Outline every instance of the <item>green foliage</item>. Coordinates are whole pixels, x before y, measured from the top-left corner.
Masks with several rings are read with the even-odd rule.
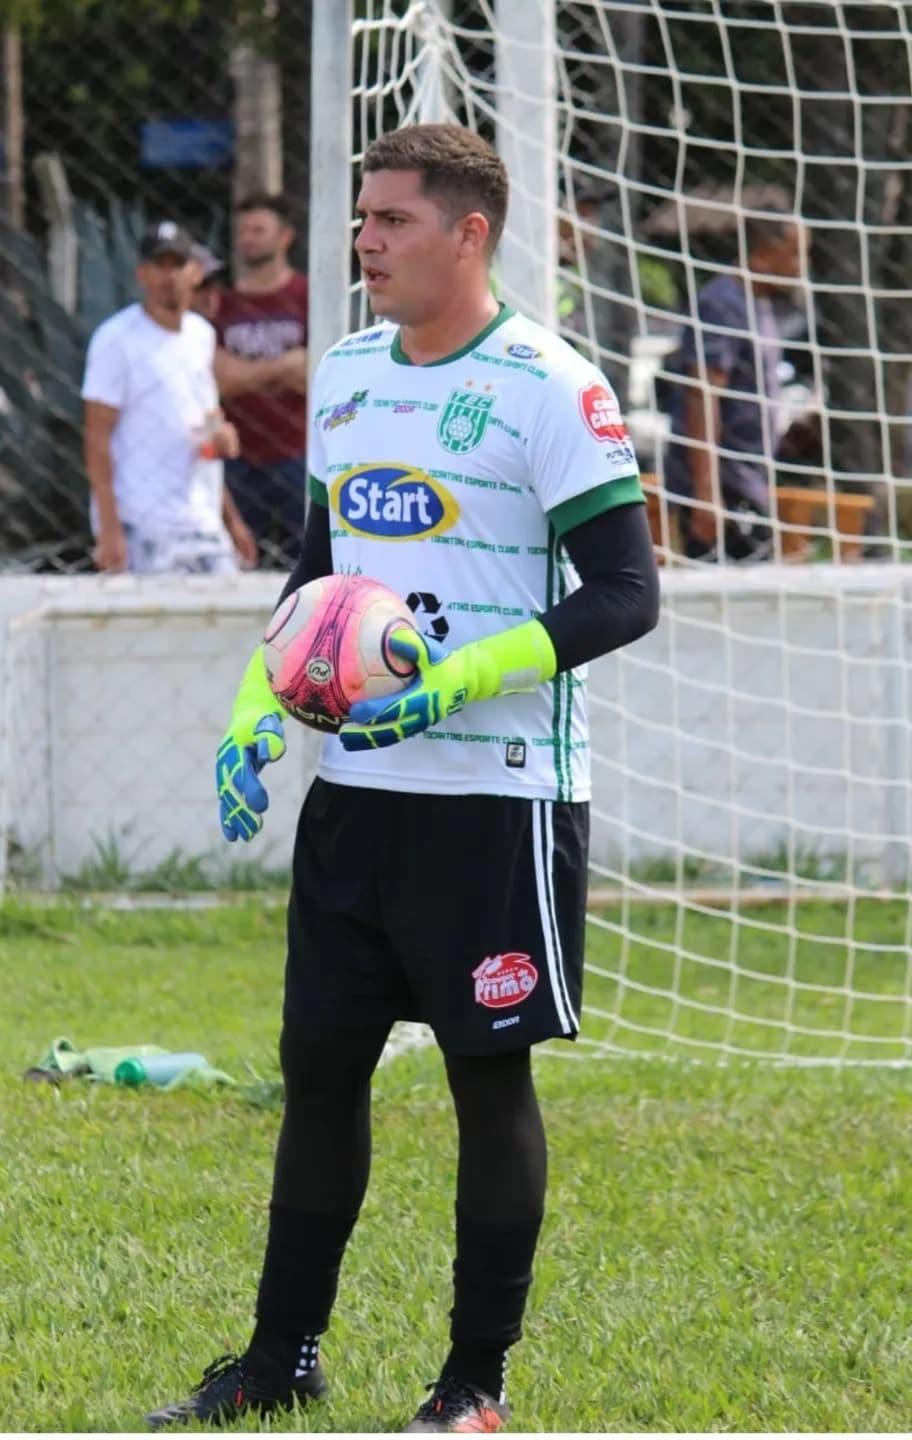
[[[550,1197],[523,1342],[510,1360],[509,1385],[517,1431],[906,1432],[912,1404],[906,1293],[912,1255],[906,1158],[912,1106],[905,1073],[787,1071],[763,1067],[582,1060],[584,1048],[564,1045],[535,1061],[551,1152]],[[74,1080],[55,1090],[19,1078],[57,1033],[83,1044],[145,1040],[204,1052],[216,1064],[243,1077],[246,1063],[274,1083],[284,943],[281,912],[251,903],[206,913],[125,914],[77,906],[0,908],[0,958],[5,984],[0,1019],[0,1170],[5,1178],[0,1206],[0,1374],[4,1420],[10,1431],[137,1431],[146,1407],[184,1395],[208,1361],[247,1340],[267,1221],[266,1205],[279,1116],[228,1093],[123,1091]],[[398,1059],[379,1071],[374,1090],[374,1166],[368,1198],[344,1267],[337,1310],[324,1345],[332,1387],[329,1401],[271,1426],[284,1431],[397,1431],[413,1411],[447,1348],[456,1134],[438,1055],[428,1050]]]
[[[680,297],[674,271],[671,265],[648,255],[641,254],[637,255],[637,268],[644,303],[674,313],[679,307]]]
[[[120,14],[142,21],[160,21],[178,23],[196,18],[201,12],[203,0],[0,0],[0,22],[6,25],[20,26],[29,35],[71,26],[94,14],[107,18]]]
[[[154,866],[143,868],[126,851],[117,836],[110,835],[103,839],[94,838],[94,855],[83,862],[77,870],[62,877],[61,888],[64,893],[91,894],[142,894],[157,893],[167,897],[217,891],[286,891],[291,876],[288,867],[277,867],[258,857],[239,859],[227,858],[225,845],[209,855],[190,856],[177,847]],[[22,860],[19,867],[29,874],[29,869]]]

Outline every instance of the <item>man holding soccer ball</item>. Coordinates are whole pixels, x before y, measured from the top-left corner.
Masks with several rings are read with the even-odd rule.
[[[366,575],[416,600],[415,625],[394,637],[397,655],[418,667],[413,683],[393,696],[356,703],[339,734],[327,735],[318,774],[301,813],[294,858],[281,1054],[286,1092],[255,1330],[244,1354],[213,1364],[189,1399],[151,1413],[154,1426],[281,1409],[319,1395],[325,1386],[317,1351],[334,1303],[341,1259],[366,1190],[370,1156],[370,1080],[394,1020],[419,1018],[432,1026],[443,1054],[460,1130],[451,1346],[438,1378],[407,1430],[420,1432],[495,1431],[508,1417],[503,1381],[507,1349],[519,1339],[545,1197],[546,1145],[531,1073],[531,1045],[578,1031],[582,978],[590,781],[582,664],[642,636],[657,623],[658,587],[636,462],[610,385],[595,368],[556,336],[497,302],[488,269],[507,214],[507,175],[495,152],[474,133],[453,125],[417,125],[378,138],[364,157],[356,248],[376,322],[327,351],[316,374],[310,444],[311,498],[301,559],[283,594],[332,571]],[[223,830],[229,840],[254,836],[267,803],[260,772],[284,752],[282,718],[258,649],[245,674],[216,766]]]

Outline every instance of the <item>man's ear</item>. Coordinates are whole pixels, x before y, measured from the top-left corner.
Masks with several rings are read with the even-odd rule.
[[[460,219],[458,223],[460,230],[459,255],[466,258],[486,251],[490,229],[489,222],[482,212],[471,212]]]

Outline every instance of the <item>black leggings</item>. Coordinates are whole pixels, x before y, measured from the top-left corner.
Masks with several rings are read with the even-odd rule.
[[[370,1165],[370,1081],[389,1032],[385,1024],[329,1033],[287,1022],[280,1043],[286,1094],[285,1112],[277,1149],[269,1240],[256,1313],[316,1334],[325,1328],[333,1301],[342,1254],[366,1191]],[[516,1339],[544,1200],[547,1167],[545,1138],[531,1071],[529,1049],[492,1057],[445,1057],[459,1128],[455,1329],[479,1328],[471,1314],[460,1322],[460,1270],[465,1290],[478,1289],[479,1277],[488,1273],[500,1254],[512,1277],[498,1288],[515,1295],[495,1329]]]

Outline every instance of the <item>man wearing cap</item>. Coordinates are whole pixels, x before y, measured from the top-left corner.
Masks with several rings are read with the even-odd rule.
[[[143,235],[136,274],[142,298],[105,321],[91,337],[82,392],[85,408],[85,460],[90,483],[95,564],[103,571],[168,572],[225,572],[256,559],[256,543],[223,488],[223,459],[237,454],[237,434],[220,412],[214,371],[215,333],[208,321],[188,309],[201,272],[190,235],[174,222],[164,221]]]
[[[191,296],[190,309],[214,324],[219,304],[221,288],[226,278],[226,264],[207,246],[200,244],[194,244],[192,254],[198,266],[198,277]]]

